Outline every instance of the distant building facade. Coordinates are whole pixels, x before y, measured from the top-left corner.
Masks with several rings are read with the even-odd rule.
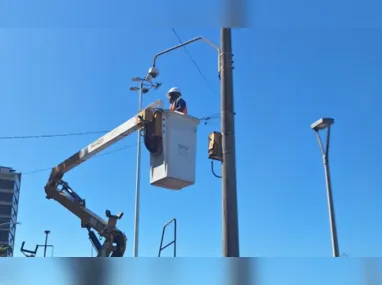
[[[17,173],[14,169],[8,167],[4,167],[0,166],[0,257],[12,257],[14,250],[14,245],[16,230],[17,217],[18,213],[19,197],[21,181],[21,173]]]

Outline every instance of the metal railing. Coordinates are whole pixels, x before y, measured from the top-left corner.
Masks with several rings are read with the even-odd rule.
[[[161,252],[168,247],[172,245],[173,245],[173,257],[176,257],[176,246],[177,228],[177,222],[175,218],[173,218],[165,224],[162,231],[162,235],[159,249],[158,256],[159,257],[161,256]],[[174,223],[174,229],[173,240],[164,246],[163,245],[164,237],[166,230],[167,226],[168,226],[173,223]]]

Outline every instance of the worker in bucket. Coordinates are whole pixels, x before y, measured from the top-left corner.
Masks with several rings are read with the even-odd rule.
[[[181,97],[181,92],[179,88],[175,87],[172,87],[167,93],[167,97],[169,101],[170,105],[170,110],[180,112],[186,115],[188,113],[186,104],[185,100]]]

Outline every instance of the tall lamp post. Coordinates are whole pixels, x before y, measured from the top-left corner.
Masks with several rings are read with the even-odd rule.
[[[192,39],[158,53],[154,57],[152,66],[147,73],[153,78],[156,78],[159,74],[156,64],[157,57],[197,41],[203,41],[215,49],[218,53],[218,71],[221,82],[221,115],[222,147],[223,158],[222,167],[222,244],[223,257],[240,257],[239,244],[237,202],[236,163],[235,152],[234,118],[233,73],[233,67],[231,39],[231,28],[221,28],[221,46],[220,48],[209,40],[201,36]]]
[[[134,231],[133,254],[134,257],[138,257],[138,250],[139,228],[140,201],[140,179],[141,157],[141,130],[138,131],[137,146],[137,152],[136,175],[135,200],[135,210]],[[140,112],[142,108],[142,95],[149,92],[150,89],[154,88],[157,89],[162,85],[159,83],[152,83],[151,78],[148,74],[145,78],[136,77],[132,78],[132,82],[139,82],[139,87],[134,86],[129,88],[132,91],[139,91],[138,106],[138,112]]]
[[[46,257],[46,252],[48,245],[47,246],[48,240],[48,235],[50,234],[50,230],[45,230],[44,232],[46,236],[45,238],[44,251],[44,257]]]
[[[332,190],[330,173],[329,162],[329,157],[330,135],[331,127],[334,123],[334,118],[322,118],[312,124],[311,128],[315,131],[318,142],[322,156],[325,174],[326,190],[329,216],[331,235],[332,251],[333,257],[339,257],[339,250],[337,232],[335,214],[333,203]],[[321,138],[319,132],[326,129],[327,130],[326,145],[324,149]]]

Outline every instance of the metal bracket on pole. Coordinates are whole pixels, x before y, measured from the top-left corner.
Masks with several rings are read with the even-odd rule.
[[[221,79],[220,73],[221,75],[221,70],[222,70],[224,66],[226,68],[230,68],[234,69],[233,62],[234,64],[233,57],[235,55],[231,54],[231,59],[229,60],[225,60],[227,59],[223,58],[229,55],[228,53],[219,52],[218,59],[218,67],[219,79]],[[222,65],[226,64],[225,65],[225,66]]]

